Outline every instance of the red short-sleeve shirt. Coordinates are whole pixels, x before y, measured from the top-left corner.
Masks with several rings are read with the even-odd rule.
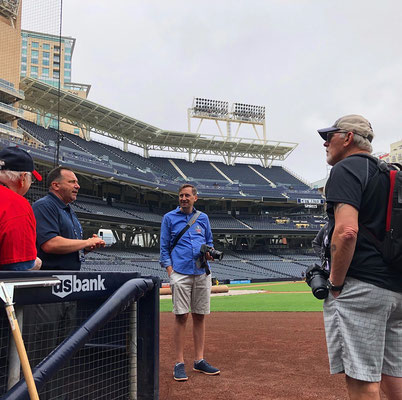
[[[35,242],[36,240],[36,222],[32,208],[28,201],[22,196],[5,187],[0,185],[0,265],[35,260],[37,254]]]

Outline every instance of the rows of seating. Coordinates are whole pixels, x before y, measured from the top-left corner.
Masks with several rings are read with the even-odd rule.
[[[310,255],[294,253],[285,257],[268,253],[242,252],[227,251],[221,261],[215,261],[211,264],[212,276],[221,281],[244,279],[265,279],[269,280],[294,279],[300,279],[304,277],[307,267],[313,262],[318,262],[317,257]],[[160,277],[164,281],[168,281],[168,277],[166,271],[159,265],[159,254],[158,249],[135,248],[131,250],[127,249],[125,250],[110,248],[98,250],[87,255],[86,260],[83,264],[83,270],[120,271],[136,271],[145,276],[151,275]]]
[[[235,216],[222,212],[220,213],[209,213],[209,218],[212,230],[236,230],[240,231],[259,230],[266,230],[283,231],[299,229],[317,232],[326,220],[315,217],[303,215],[298,218],[282,217],[274,217],[267,215],[250,215],[242,214]],[[76,213],[81,214],[103,216],[118,218],[133,221],[143,221],[145,224],[150,222],[160,224],[164,214],[169,210],[151,209],[147,206],[143,206],[117,202],[108,202],[104,200],[79,195],[76,201],[71,205]],[[34,201],[44,195],[43,191],[39,191],[36,196],[35,187],[31,187],[30,196]]]
[[[211,197],[240,198],[248,197],[253,198],[259,198],[264,197],[286,201],[287,199],[296,200],[301,197],[306,198],[321,199],[320,194],[309,187],[279,166],[274,166],[267,168],[257,165],[250,166],[245,164],[227,165],[221,162],[215,162],[211,163],[220,170],[221,174],[208,161],[197,161],[193,163],[180,159],[172,159],[174,163],[188,179],[199,187],[200,194]],[[63,132],[60,144],[60,153],[64,164],[71,166],[79,171],[93,172],[109,177],[114,177],[132,182],[144,183],[151,187],[175,191],[185,180],[168,159],[159,157],[144,158],[137,154],[124,151],[119,148],[91,140],[87,141],[75,135]],[[44,161],[54,160],[57,142],[60,138],[58,131],[50,128],[46,129],[26,120],[19,120],[20,127],[38,140],[42,144],[31,153]]]

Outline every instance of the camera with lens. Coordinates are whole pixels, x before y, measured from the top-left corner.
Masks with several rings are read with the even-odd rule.
[[[209,266],[207,260],[206,254],[209,253],[212,258],[215,259],[222,260],[223,256],[223,252],[221,252],[205,244],[203,244],[200,249],[199,266],[201,268],[205,268],[207,276],[208,275],[210,274]]]
[[[314,264],[308,268],[306,272],[306,280],[307,284],[311,287],[313,295],[319,299],[324,299],[328,296],[329,290],[327,284],[327,280],[329,277],[329,271],[322,266]]]
[[[209,246],[205,244],[204,244],[201,246],[200,253],[205,256],[208,251],[210,255],[215,261],[215,259],[222,260],[223,256],[223,252],[216,250],[212,247]]]

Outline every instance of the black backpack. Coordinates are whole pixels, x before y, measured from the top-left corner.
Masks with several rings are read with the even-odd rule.
[[[377,164],[379,174],[388,174],[390,185],[388,196],[386,219],[385,234],[384,238],[381,242],[364,224],[359,223],[359,230],[366,239],[373,243],[382,256],[385,262],[395,268],[402,270],[402,170],[402,165],[395,163],[388,164],[384,160],[378,159],[368,154],[355,154],[355,156],[365,157],[374,160]]]

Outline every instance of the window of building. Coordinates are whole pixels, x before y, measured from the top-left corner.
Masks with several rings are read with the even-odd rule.
[[[42,68],[42,76],[45,77],[49,77],[49,68]]]
[[[60,46],[54,46],[54,51],[55,53],[59,53],[60,51]]]
[[[31,58],[31,64],[38,64],[38,59],[36,58]]]
[[[39,56],[39,51],[37,50],[31,50],[31,57],[34,58],[38,58]]]
[[[31,76],[37,76],[38,74],[38,67],[36,66],[31,66],[30,73],[31,71]]]
[[[23,64],[24,62],[26,65],[27,60],[27,57],[26,56],[22,56],[21,60]]]
[[[24,39],[22,41],[22,47],[25,48],[27,47],[27,41],[28,40]]]
[[[24,48],[22,50],[22,55],[26,55],[25,56],[27,55],[27,50],[28,49]]]
[[[71,77],[71,71],[65,71],[64,74],[65,77]]]
[[[44,43],[42,47],[44,51],[45,50],[50,50],[50,44]]]
[[[64,66],[65,69],[70,70],[71,68],[71,63],[65,63]]]
[[[51,65],[50,64],[49,59],[43,59],[42,61],[42,65],[47,66]]]
[[[71,55],[65,55],[64,60],[67,61],[71,61]]]
[[[44,51],[42,53],[42,57],[45,58],[50,58],[50,52]]]
[[[53,62],[53,68],[56,69],[60,69],[60,64],[57,62]]]
[[[57,78],[57,80],[60,76],[60,74],[58,70],[53,70],[53,78]]]
[[[57,57],[56,54],[53,58],[54,63],[55,62],[59,62],[58,63],[60,62],[60,58],[57,54]]]
[[[39,42],[32,42],[32,48],[39,48]]]

